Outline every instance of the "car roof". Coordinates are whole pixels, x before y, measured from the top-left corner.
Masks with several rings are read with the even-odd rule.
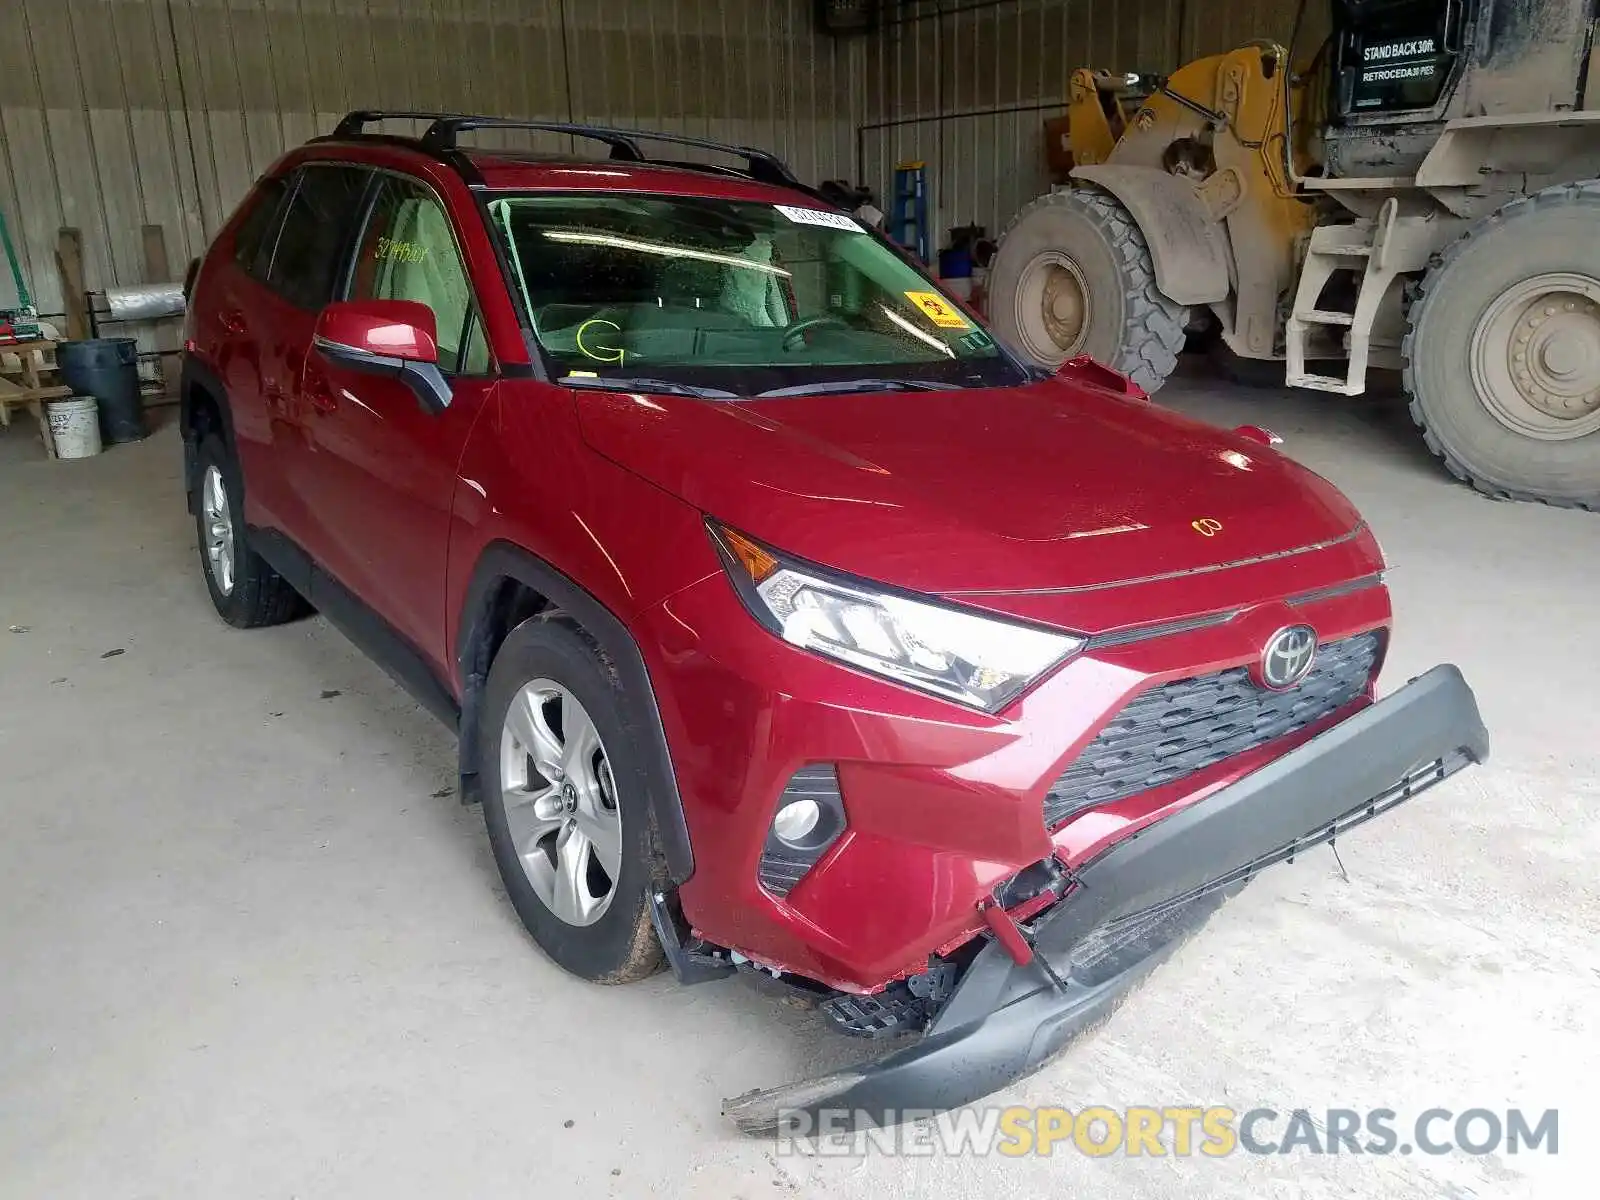
[[[617,160],[463,148],[465,154],[490,190],[609,190],[747,200],[769,203],[801,203],[819,207],[824,202],[795,189],[758,182],[738,172],[710,164],[652,162],[645,164]]]

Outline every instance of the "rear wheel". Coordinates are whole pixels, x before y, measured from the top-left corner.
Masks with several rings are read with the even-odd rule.
[[[291,585],[251,548],[248,526],[243,521],[242,490],[237,464],[220,438],[213,434],[200,441],[195,461],[200,486],[195,506],[199,555],[207,588],[216,611],[229,624],[239,628],[254,628],[280,624],[303,614],[308,607]]]
[[[1176,367],[1177,356],[1184,346],[1188,309],[1169,300],[1157,289],[1150,250],[1134,219],[1112,195],[1093,186],[1079,186],[1042,197],[1020,211],[1004,234],[990,271],[991,317],[998,331],[1036,362],[1051,367],[1082,353],[1124,374],[1147,392],[1156,392]]]
[[[1433,450],[1456,475],[1497,498],[1541,500],[1555,505],[1600,508],[1600,241],[1600,181],[1548,189],[1512,202],[1474,227],[1444,251],[1427,272],[1409,312],[1409,330],[1404,343],[1405,379],[1413,417]]]

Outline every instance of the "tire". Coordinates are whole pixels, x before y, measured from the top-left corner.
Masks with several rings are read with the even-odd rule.
[[[651,818],[649,782],[636,748],[644,739],[633,723],[614,666],[584,633],[557,614],[528,619],[510,633],[493,661],[484,695],[480,755],[484,820],[495,859],[514,909],[539,948],[567,972],[600,984],[623,984],[643,979],[661,968],[663,956],[650,914],[649,892],[665,875]],[[527,698],[548,684],[556,693],[542,703],[543,733],[554,733],[566,749],[564,730],[577,728],[570,702],[580,706],[598,737],[599,761],[609,766],[611,806],[605,804],[604,772],[589,774],[568,762],[570,770],[556,771],[553,758],[542,774],[533,758],[546,752],[525,747],[508,728],[508,718],[527,730]],[[598,831],[612,816],[617,823],[615,873],[607,869]],[[568,876],[578,881],[563,893],[559,868],[574,845],[584,867]],[[567,797],[566,784],[546,776],[557,774],[573,781],[573,796]],[[579,911],[585,902],[598,906],[594,913]],[[542,897],[536,875],[551,895]],[[586,851],[573,834],[584,835]]]
[[[210,433],[201,440],[195,457],[199,491],[195,505],[197,548],[203,576],[214,608],[226,623],[237,628],[259,628],[282,624],[304,614],[309,608],[293,587],[250,547],[248,527],[243,520],[242,483],[237,463],[219,436]],[[219,521],[227,526],[227,569],[212,550],[218,543]]]
[[[1403,378],[1412,416],[1430,448],[1454,475],[1495,498],[1541,501],[1562,507],[1600,508],[1600,387],[1600,181],[1554,187],[1513,201],[1469,229],[1432,261],[1410,306],[1403,348]],[[1527,351],[1517,349],[1524,334],[1534,338]],[[1566,362],[1567,379],[1551,374]]]
[[[1126,376],[1148,393],[1155,393],[1174,370],[1186,339],[1187,307],[1173,303],[1157,289],[1150,250],[1135,220],[1111,194],[1093,186],[1077,186],[1041,197],[1018,213],[1003,235],[989,273],[990,313],[996,329],[1017,349],[1043,366],[1054,367],[1075,354],[1086,354]],[[1055,296],[1050,316],[1046,314],[1046,297]]]

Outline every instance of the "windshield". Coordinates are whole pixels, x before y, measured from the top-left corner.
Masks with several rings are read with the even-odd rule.
[[[1017,384],[1023,375],[962,309],[894,251],[843,214],[798,206],[633,194],[540,194],[497,198],[489,204],[490,218],[508,249],[511,287],[522,296],[542,348],[566,382],[604,384],[632,379],[705,388],[733,396],[808,389],[848,391],[852,383],[957,387]]]

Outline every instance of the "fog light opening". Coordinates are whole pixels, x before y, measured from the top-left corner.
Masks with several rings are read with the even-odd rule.
[[[813,799],[799,799],[785,805],[779,809],[773,820],[773,831],[778,840],[788,847],[798,849],[806,847],[822,820],[821,806]]]
[[[758,866],[759,883],[772,895],[782,898],[789,893],[843,835],[848,824],[834,764],[810,764],[794,772],[778,799],[770,820]]]

